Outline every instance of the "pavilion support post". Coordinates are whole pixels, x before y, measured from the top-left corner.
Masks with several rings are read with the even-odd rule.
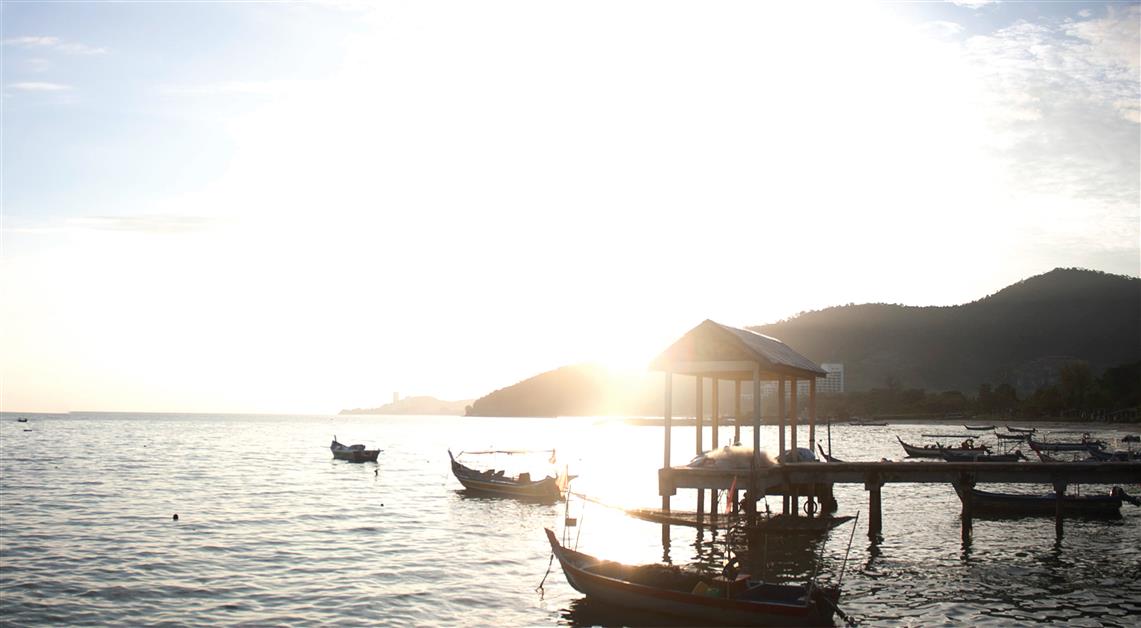
[[[696,382],[695,397],[695,426],[696,432],[695,436],[696,450],[696,455],[703,454],[703,442],[704,404],[704,377],[698,375],[694,377]],[[699,488],[697,491],[697,517],[699,522],[703,520],[704,516],[705,490]]]
[[[665,435],[662,456],[662,469],[670,468],[670,447],[673,434],[673,372],[665,371],[665,409],[662,416],[665,427]],[[662,508],[666,513],[670,513],[670,494],[662,494]],[[662,536],[669,541],[670,525],[662,525]]]
[[[716,376],[711,379],[711,439],[711,448],[715,450],[719,447],[719,436],[718,432],[719,428],[719,392],[720,382]]]
[[[882,537],[882,520],[881,497],[881,490],[883,483],[877,472],[869,475],[865,482],[865,488],[869,493],[869,527],[868,536],[874,542],[879,541]]]
[[[716,377],[711,377],[711,449],[716,451],[719,447],[719,396],[720,380]],[[709,510],[711,518],[715,520],[717,512],[718,494],[718,489],[710,489],[710,497]]]
[[[668,371],[665,373],[664,388],[664,438],[663,469],[669,469],[671,462],[672,408],[672,389],[673,373]],[[662,511],[670,512],[670,494],[662,495]],[[663,535],[668,538],[668,526],[663,526]]]
[[[817,378],[809,378],[809,396],[808,407],[809,429],[809,449],[813,451],[815,456],[816,446],[815,436],[816,412],[816,390]]]
[[[752,454],[750,458],[750,472],[747,493],[746,507],[749,527],[753,528],[756,524],[756,506],[758,495],[757,461],[760,451],[760,436],[761,408],[760,399],[761,389],[759,365],[755,365],[753,371],[753,408],[752,415],[753,432],[752,436],[753,443]]]
[[[734,380],[735,391],[734,400],[734,444],[740,443],[741,406],[741,384],[740,380]]]
[[[777,458],[778,464],[783,464],[783,460],[782,456],[786,449],[785,428],[786,405],[785,398],[785,378],[781,374],[778,378],[778,388],[777,392],[778,400],[778,414],[777,418],[778,436],[778,447]],[[784,483],[782,490],[782,513],[788,514],[790,505],[789,493],[790,493],[788,484]]]
[[[790,412],[789,416],[790,436],[790,450],[794,456],[793,460],[799,461],[798,451],[798,393],[797,378],[793,376],[790,380]],[[791,504],[791,514],[798,517],[799,511],[799,496],[796,485],[792,485],[788,491]]]

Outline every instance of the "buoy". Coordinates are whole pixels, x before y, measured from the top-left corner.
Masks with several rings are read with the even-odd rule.
[[[176,513],[172,515],[172,520],[176,521],[179,520],[179,515]]]

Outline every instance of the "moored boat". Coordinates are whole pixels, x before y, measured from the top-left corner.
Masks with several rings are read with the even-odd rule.
[[[528,471],[515,476],[506,476],[503,470],[493,470],[479,471],[466,466],[456,460],[451,451],[448,450],[453,475],[469,492],[489,495],[540,500],[562,500],[562,488],[558,477],[547,476],[539,480],[532,480]]]
[[[375,462],[378,458],[379,454],[381,450],[377,449],[370,450],[365,448],[364,444],[356,444],[347,446],[340,443],[334,438],[330,447],[332,452],[334,459],[343,460],[350,462]]]
[[[964,442],[962,446],[956,448],[946,447],[939,444],[919,446],[909,444],[905,442],[897,435],[897,439],[909,457],[916,458],[923,458],[942,459],[945,452],[957,452],[967,454],[984,454],[990,451],[989,447],[982,445],[978,447],[974,447],[973,442],[969,440]]]
[[[994,430],[996,426],[992,424],[993,425],[963,425],[966,429],[974,431],[989,431]]]
[[[1037,428],[1032,427],[1028,428],[1013,427],[1008,424],[1007,423],[1006,427],[1009,432],[1028,433],[1033,433],[1037,431]]]
[[[818,443],[818,447],[820,451],[822,457],[826,462],[835,463],[841,463],[845,461],[830,455],[824,451],[823,446]]]
[[[838,589],[808,585],[780,585],[757,582],[745,574],[735,574],[730,571],[719,577],[711,578],[663,565],[630,566],[601,559],[563,547],[548,527],[545,531],[554,556],[559,560],[568,584],[593,600],[629,609],[671,616],[698,625],[718,624],[799,626],[804,625],[831,625],[840,593]]]
[[[971,514],[985,516],[1056,516],[1058,499],[1054,493],[1040,494],[1015,494],[990,492],[956,485],[955,489],[961,500],[971,499]],[[1127,501],[1135,505],[1141,505],[1141,500],[1128,495],[1119,487],[1114,487],[1109,494],[1095,495],[1081,495],[1065,494],[1061,498],[1063,516],[1108,517],[1119,517],[1122,501]]]
[[[1020,451],[1016,450],[1011,453],[1002,454],[982,453],[984,454],[958,452],[946,449],[943,449],[943,459],[949,462],[1016,462],[1027,459]]]
[[[1001,440],[1024,441],[1031,437],[1029,433],[1008,433],[994,432],[997,439]]]
[[[1036,451],[1089,451],[1095,449],[1102,450],[1107,446],[1104,442],[1090,438],[1090,434],[1085,433],[1080,441],[1044,441],[1036,440],[1032,437],[1027,440],[1030,447]]]

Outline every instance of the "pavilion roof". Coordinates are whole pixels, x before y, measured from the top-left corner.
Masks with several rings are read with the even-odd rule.
[[[684,335],[650,363],[652,369],[682,374],[690,374],[741,380],[752,380],[754,367],[760,370],[761,379],[774,379],[778,376],[792,376],[806,379],[826,376],[828,372],[778,339],[748,330],[723,325],[707,319]]]

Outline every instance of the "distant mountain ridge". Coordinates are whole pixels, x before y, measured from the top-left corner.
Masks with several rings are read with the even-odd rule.
[[[430,396],[412,396],[375,408],[361,408],[341,410],[339,414],[344,415],[370,414],[383,415],[463,415],[467,406],[472,400],[450,401],[441,400]]]
[[[1141,361],[1141,279],[1082,269],[1058,269],[1032,277],[969,304],[943,307],[919,307],[885,304],[846,305],[804,313],[787,320],[749,328],[779,339],[817,363],[844,363],[846,391],[862,391],[890,385],[934,391],[958,390],[973,395],[981,383],[1008,384],[1023,392],[1053,381],[1063,364],[1084,361],[1096,373],[1110,367]],[[659,373],[613,374],[595,365],[575,365],[549,371],[491,393],[473,402],[467,414],[492,416],[627,415],[661,415],[662,379]],[[693,413],[693,386],[674,387],[675,413]]]

